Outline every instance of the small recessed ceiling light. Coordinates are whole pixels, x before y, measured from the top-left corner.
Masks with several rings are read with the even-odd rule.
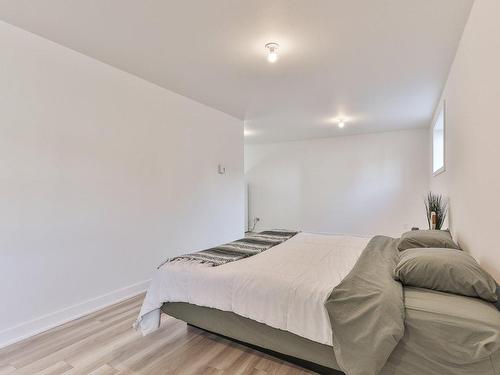
[[[345,127],[345,120],[341,119],[340,121],[339,119],[338,126],[338,127],[342,129],[343,128]]]
[[[267,60],[271,63],[273,63],[277,61],[278,57],[278,52],[279,46],[278,44],[273,42],[274,43],[268,43],[264,46],[267,50]]]

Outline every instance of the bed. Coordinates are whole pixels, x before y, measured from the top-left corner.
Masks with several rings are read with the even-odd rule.
[[[342,371],[349,375],[471,374],[500,375],[500,314],[493,304],[474,298],[416,288],[404,287],[392,277],[397,255],[397,240],[389,237],[379,236],[372,238],[299,233],[286,241],[257,255],[212,268],[195,262],[167,262],[156,270],[143,304],[136,327],[146,334],[158,329],[161,311],[195,326],[242,342],[318,365],[319,373]]]

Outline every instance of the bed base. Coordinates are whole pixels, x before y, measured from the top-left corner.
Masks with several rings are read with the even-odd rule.
[[[245,342],[226,336],[220,334],[194,325],[189,323],[187,325],[201,330],[217,336],[231,341],[250,348],[263,353],[274,357],[291,363],[308,370],[313,371],[321,375],[345,375],[344,373],[324,366],[295,357],[291,356],[268,349],[267,349]]]
[[[168,315],[186,322],[188,325],[270,355],[323,375],[346,375],[339,370],[332,347],[309,340],[286,331],[280,330],[230,312],[179,302],[170,302],[162,305],[162,311]]]

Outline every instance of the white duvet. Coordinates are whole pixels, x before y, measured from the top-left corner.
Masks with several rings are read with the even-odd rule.
[[[291,239],[260,254],[241,260],[215,267],[210,267],[199,264],[176,262],[167,263],[155,272],[139,315],[137,325],[144,335],[156,330],[160,323],[160,308],[164,302],[185,302],[232,312],[278,329],[285,330],[319,343],[332,345],[332,332],[328,315],[324,303],[332,290],[350,271],[368,242],[369,238],[347,236],[300,233]]]

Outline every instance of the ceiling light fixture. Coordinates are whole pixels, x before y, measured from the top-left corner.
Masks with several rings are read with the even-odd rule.
[[[341,129],[345,127],[345,121],[346,120],[340,119],[338,123],[338,127]]]
[[[278,57],[278,52],[279,46],[278,44],[273,42],[274,43],[268,43],[264,46],[267,50],[267,60],[271,63],[273,63],[277,61]]]

